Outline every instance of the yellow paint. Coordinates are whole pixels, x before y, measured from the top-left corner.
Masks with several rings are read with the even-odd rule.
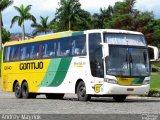
[[[29,86],[29,92],[37,92],[39,89],[39,85],[42,81],[44,78],[50,62],[50,59],[45,59],[41,60],[31,60],[27,61],[9,62],[3,63],[2,59],[2,65],[1,69],[2,75],[2,90],[5,91],[13,91],[13,87],[14,81],[18,81],[21,86],[22,84],[22,83],[25,79],[28,82]],[[64,36],[71,35],[72,35],[73,31],[64,31],[66,32],[61,32],[47,35],[35,37],[34,39],[18,41],[4,43],[6,44],[3,46],[7,46],[21,44],[35,42],[39,41],[43,41],[51,39],[60,38]],[[33,62],[37,63],[39,62],[43,62],[43,69],[39,69],[35,70],[36,69],[28,70],[20,70],[20,63],[27,63],[29,62]],[[3,52],[2,55],[3,57]]]
[[[102,84],[96,84],[94,87],[95,92],[98,93],[100,92],[100,87],[101,89]]]
[[[131,85],[132,81],[133,83],[134,78],[117,78],[119,86],[120,85]]]
[[[73,32],[74,31],[66,31],[62,32],[56,33],[40,36],[39,36],[29,40],[15,41],[11,42],[7,42],[6,41],[5,46],[19,44],[29,43],[32,42],[40,41],[44,40],[42,41],[46,40],[60,38],[63,36],[71,35]]]
[[[46,59],[42,60],[35,60],[19,62],[13,62],[7,63],[7,62],[2,64],[2,90],[5,91],[12,91],[13,89],[13,84],[16,79],[18,81],[21,86],[24,79],[25,80],[28,82],[29,86],[29,92],[37,92],[39,90],[39,86],[38,86],[42,81],[44,78],[49,65],[50,61],[49,59]],[[36,69],[24,70],[20,70],[20,63],[36,62],[34,63],[41,62],[39,61],[43,62],[43,69],[39,69],[35,70]],[[12,68],[5,70],[6,66],[10,66]]]
[[[80,68],[84,67],[86,63],[84,62],[74,62],[74,67],[79,67]]]

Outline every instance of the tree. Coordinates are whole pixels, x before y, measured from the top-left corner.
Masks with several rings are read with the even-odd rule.
[[[104,8],[103,12],[101,9],[101,14],[98,16],[104,16],[100,18],[101,27],[108,28],[119,29],[130,30],[142,32],[145,36],[147,41],[147,43],[151,44],[155,43],[154,42],[153,36],[154,38],[154,35],[157,40],[157,35],[152,33],[156,31],[158,34],[159,32],[159,30],[154,30],[153,28],[155,27],[151,26],[152,22],[153,18],[154,20],[153,13],[151,12],[147,12],[149,11],[143,12],[141,12],[134,8],[134,6],[136,2],[136,0],[125,0],[122,2],[116,2],[114,6],[112,8],[112,12],[110,12],[109,16],[107,16],[107,12],[109,8],[105,10]]]
[[[109,22],[112,18],[113,13],[113,9],[112,6],[108,6],[107,10],[106,8],[102,9],[101,7],[100,12],[100,14],[94,13],[96,14],[93,14],[92,18],[95,30],[96,29],[100,29],[105,28],[105,24],[103,23],[108,23],[108,20]]]
[[[34,22],[35,23],[36,22],[36,18],[30,13],[28,12],[31,10],[31,6],[33,5],[29,5],[25,7],[23,4],[19,7],[15,6],[14,5],[15,10],[17,10],[19,12],[20,16],[14,16],[12,19],[11,23],[11,27],[12,27],[14,23],[18,21],[18,24],[21,28],[22,26],[22,39],[25,39],[25,28],[24,21],[26,20],[30,20]]]
[[[10,32],[8,31],[4,28],[2,28],[2,43],[4,43],[10,40],[10,36],[11,36]]]
[[[48,32],[49,32],[53,31],[54,27],[54,22],[52,21],[51,20],[48,24],[48,19],[49,17],[48,16],[45,18],[41,16],[40,17],[41,20],[39,25],[39,23],[34,23],[30,25],[34,28],[36,29],[32,31],[34,32],[32,32],[34,36],[35,35],[38,33],[44,32],[46,34]]]
[[[1,47],[2,41],[2,11],[3,11],[13,3],[13,0],[0,0],[0,52],[2,48],[1,49],[2,45]]]
[[[134,30],[133,26],[133,22],[132,21],[135,17],[137,13],[137,10],[134,9],[135,1],[137,0],[126,0],[123,2],[116,2],[114,6],[112,11],[113,11],[111,18],[109,21],[105,22],[105,27],[110,28],[119,29]]]
[[[79,12],[79,17],[77,17],[76,21],[75,21],[73,26],[72,27],[73,30],[77,30],[82,31],[84,30],[93,28],[92,20],[91,15],[89,12],[82,9],[80,9]]]
[[[57,24],[58,28],[57,27],[58,31],[62,31],[69,30],[73,29],[73,26],[75,26],[75,21],[76,23],[77,19],[80,19],[81,3],[80,5],[79,0],[61,0],[59,4],[59,7],[56,12],[55,16],[55,20]]]
[[[152,42],[153,40],[152,44],[153,45],[158,46],[156,47],[160,47],[160,19],[156,19],[152,20],[153,21],[149,24],[149,28],[153,30],[152,39],[153,39]]]

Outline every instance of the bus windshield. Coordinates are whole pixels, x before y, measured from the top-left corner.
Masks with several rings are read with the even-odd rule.
[[[144,76],[149,76],[149,60],[147,48],[145,46],[145,39],[142,37],[138,35],[135,35],[117,34],[117,36],[114,34],[106,34],[105,38],[105,42],[109,43],[109,56],[110,57],[106,58],[106,74],[118,76],[122,76],[131,77],[141,76],[146,77]],[[127,46],[125,43],[125,40],[127,42]],[[132,45],[132,46],[130,45],[131,43]],[[114,42],[115,41],[116,41],[118,42]],[[115,45],[113,44],[115,43]]]
[[[106,59],[106,62],[107,74],[109,74],[117,76],[130,76],[134,77],[139,76],[149,76],[149,67],[148,58],[147,49],[133,48],[131,47],[127,48],[111,46],[109,50],[110,51],[110,55],[108,59]]]

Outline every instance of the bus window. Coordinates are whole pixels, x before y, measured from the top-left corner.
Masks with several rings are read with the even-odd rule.
[[[56,55],[57,43],[54,41],[49,41],[48,48],[49,55],[51,58],[56,57]]]
[[[10,55],[11,47],[5,47],[4,50],[4,61],[6,62],[10,61]]]
[[[20,55],[20,60],[25,60],[27,56],[26,54],[27,52],[27,47],[28,46],[25,45],[21,46]]]
[[[75,54],[78,55],[85,55],[86,53],[86,45],[85,36],[80,36],[78,37],[77,38],[76,43]]]
[[[59,57],[70,56],[71,54],[72,44],[72,40],[68,37],[66,38],[57,40],[57,44],[58,42],[57,47],[57,56]]]
[[[17,46],[13,46],[11,49],[11,59],[9,60],[14,61],[20,60],[20,46],[18,44]]]
[[[39,58],[39,48],[38,43],[35,43],[31,45],[30,54],[30,59],[35,59]]]
[[[43,58],[46,58],[55,57],[55,52],[56,54],[55,50],[56,52],[56,42],[52,41],[46,41],[41,44],[43,44],[42,47],[43,45],[42,50],[42,54]]]
[[[72,46],[72,55],[78,56],[79,55],[86,55],[86,43],[85,36],[75,36],[77,37],[73,37]]]

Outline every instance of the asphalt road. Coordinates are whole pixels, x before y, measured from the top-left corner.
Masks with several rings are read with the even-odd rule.
[[[77,100],[77,95],[66,94],[63,100],[52,100],[46,99],[44,95],[39,96],[35,99],[16,99],[14,95],[14,93],[8,93],[0,91],[0,114],[140,114],[145,113],[156,114],[160,114],[160,98],[149,98],[143,97],[129,96],[125,102],[121,103],[117,103],[111,98],[92,98],[91,101],[87,102],[81,102]]]
[[[14,93],[2,92],[0,89],[0,120],[59,120],[57,119],[66,120],[90,120],[88,119],[97,120],[102,120],[100,119],[107,120],[159,120],[160,118],[160,98],[150,98],[133,96],[129,96],[125,102],[121,103],[117,103],[111,98],[92,98],[91,101],[87,102],[81,102],[77,100],[77,96],[72,94],[66,94],[63,100],[52,100],[46,99],[44,95],[37,96],[37,98],[35,99],[16,99],[14,95]],[[27,118],[26,115],[30,115]],[[60,114],[62,115],[57,115]]]
[[[77,100],[77,96],[73,94],[66,94],[62,100],[56,100],[46,99],[45,95],[40,95],[35,99],[16,99],[14,93],[4,92],[2,92],[0,88],[0,120],[55,120],[53,119],[58,120],[58,119],[65,120],[88,120],[90,119],[95,120],[99,120],[103,119],[108,120],[141,120],[160,120],[160,98],[151,98],[145,97],[131,96],[127,97],[126,101],[121,103],[117,103],[111,98],[106,97],[102,98],[92,98],[91,101],[87,102],[81,102]],[[31,114],[30,116],[22,116],[24,115],[28,115]]]

